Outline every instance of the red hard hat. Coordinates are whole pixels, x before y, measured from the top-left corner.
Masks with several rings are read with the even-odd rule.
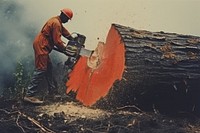
[[[68,8],[65,8],[60,11],[65,14],[69,19],[72,19],[73,15],[73,14],[72,10]]]

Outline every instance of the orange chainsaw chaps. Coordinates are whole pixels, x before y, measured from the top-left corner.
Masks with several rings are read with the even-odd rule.
[[[73,70],[69,76],[70,78],[68,82],[66,83],[67,89],[66,93],[67,92],[68,94],[71,90],[77,93],[76,98],[78,100],[87,106],[90,106],[96,103],[100,98],[105,97],[108,93],[113,84],[116,80],[121,80],[122,78],[123,73],[125,65],[125,50],[124,46],[121,41],[118,33],[112,26],[107,37],[106,43],[102,45],[98,45],[98,46],[95,51],[99,49],[100,53],[98,59],[100,59],[98,62],[98,66],[94,68],[89,67],[88,64],[88,58],[84,57],[81,57],[75,66]]]

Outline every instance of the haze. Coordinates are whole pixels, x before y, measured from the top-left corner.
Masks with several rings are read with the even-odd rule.
[[[105,41],[108,31],[112,23],[116,23],[138,29],[141,29],[153,31],[176,32],[175,33],[195,35],[200,36],[200,1],[198,0],[70,0],[61,0],[57,1],[49,0],[38,1],[32,0],[17,0],[20,4],[24,5],[25,10],[24,19],[29,22],[36,24],[38,28],[43,26],[44,22],[51,17],[59,14],[61,9],[67,7],[71,8],[74,13],[74,18],[69,23],[64,25],[69,29],[70,32],[78,32],[84,34],[87,38],[86,43],[86,47],[90,49],[94,49],[99,41]]]

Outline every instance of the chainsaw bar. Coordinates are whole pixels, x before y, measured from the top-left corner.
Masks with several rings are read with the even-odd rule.
[[[79,55],[87,57],[90,57],[92,55],[93,51],[83,48],[81,48],[79,54]]]
[[[93,51],[92,50],[84,49],[86,48],[81,48],[78,50],[76,46],[75,49],[70,48],[72,47],[67,47],[67,50],[66,51],[62,51],[60,50],[56,47],[53,48],[53,49],[64,54],[68,56],[75,56],[77,54],[81,56],[90,57],[92,55]]]

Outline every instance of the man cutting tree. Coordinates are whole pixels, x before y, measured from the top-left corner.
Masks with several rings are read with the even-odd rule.
[[[42,81],[44,77],[47,79],[48,87],[48,95],[54,95],[57,93],[57,89],[53,81],[52,68],[52,64],[50,59],[49,54],[55,46],[60,50],[63,51],[67,48],[66,47],[61,39],[61,35],[69,40],[73,40],[73,38],[70,34],[69,32],[62,24],[67,22],[72,19],[73,15],[73,13],[71,9],[66,8],[62,10],[59,16],[56,16],[49,19],[45,24],[42,29],[35,38],[33,44],[34,51],[35,55],[35,69],[31,80],[29,85],[28,85],[24,99],[24,101],[36,104],[41,104],[44,102],[38,98],[36,94],[37,94],[39,90],[38,86],[41,81]]]

